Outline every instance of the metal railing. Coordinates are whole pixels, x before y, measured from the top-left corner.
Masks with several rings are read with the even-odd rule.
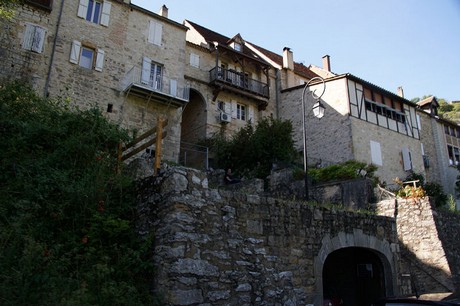
[[[216,67],[210,70],[210,82],[219,81],[236,87],[267,98],[269,97],[269,88],[268,84],[248,77],[248,76],[241,72],[238,72],[234,70],[224,69],[220,67]]]
[[[147,82],[142,80],[141,75],[142,69],[134,65],[124,76],[120,83],[122,91],[125,91],[134,86],[148,90],[186,101],[189,101],[190,92],[190,88],[182,82],[174,79],[170,79],[163,76],[154,80],[150,80]]]
[[[186,142],[180,142],[180,154],[179,163],[184,166],[193,168],[198,169],[207,170],[209,167],[208,159],[209,151],[208,147]]]

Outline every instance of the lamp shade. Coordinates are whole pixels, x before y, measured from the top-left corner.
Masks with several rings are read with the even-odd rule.
[[[320,119],[324,116],[325,108],[323,104],[319,101],[313,105],[312,109],[314,116]]]

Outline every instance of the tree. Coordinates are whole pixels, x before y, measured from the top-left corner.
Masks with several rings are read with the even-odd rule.
[[[17,5],[24,2],[24,0],[0,0],[0,18],[9,19],[13,17],[15,9]]]
[[[129,140],[127,132],[108,122],[98,109],[80,110],[71,108],[62,101],[40,98],[29,88],[15,82],[0,89],[0,296],[2,305],[152,305],[149,286],[152,281],[152,268],[148,251],[152,244],[152,240],[139,238],[135,226],[135,187],[131,178],[115,171],[117,166],[116,149],[119,142]]]

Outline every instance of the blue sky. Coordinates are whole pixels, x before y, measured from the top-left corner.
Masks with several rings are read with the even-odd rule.
[[[281,54],[284,47],[290,47],[294,54],[294,60],[308,65],[313,64],[321,67],[323,55],[330,55],[332,71],[339,74],[349,73],[395,93],[398,86],[402,86],[407,100],[431,94],[449,101],[460,100],[460,0],[286,0],[282,1],[252,0],[165,0],[161,1],[145,0],[132,0],[133,3],[156,13],[164,3],[169,8],[169,18],[180,23],[187,19],[226,36],[232,37],[238,33],[246,40],[274,52]]]

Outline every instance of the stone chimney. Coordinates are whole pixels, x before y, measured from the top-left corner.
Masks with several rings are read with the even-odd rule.
[[[164,5],[160,8],[159,15],[161,15],[163,17],[168,18],[168,7],[167,9],[166,5]]]
[[[283,50],[283,68],[289,69],[290,70],[294,70],[293,52],[287,47],[286,46]]]
[[[329,71],[327,72],[331,72],[330,57],[329,55],[325,55],[322,57],[323,63],[323,69]]]
[[[399,86],[397,89],[397,95],[403,98],[404,98],[404,94],[402,86]]]

